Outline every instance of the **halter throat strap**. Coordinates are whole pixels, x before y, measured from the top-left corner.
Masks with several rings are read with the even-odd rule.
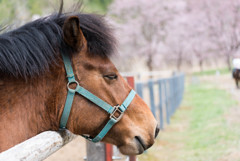
[[[131,90],[129,94],[126,99],[125,99],[121,105],[112,106],[107,103],[84,88],[79,85],[74,76],[74,73],[72,68],[71,61],[68,55],[62,54],[62,56],[65,68],[67,74],[68,82],[67,87],[68,91],[66,100],[63,112],[61,117],[60,124],[60,128],[61,128],[65,129],[67,124],[68,119],[70,114],[73,101],[76,92],[77,93],[81,95],[95,104],[110,114],[109,119],[107,123],[98,135],[94,138],[88,137],[90,136],[81,135],[85,138],[93,142],[98,142],[102,140],[102,139],[112,127],[115,124],[121,119],[125,111],[128,107],[134,98],[136,93],[134,90]],[[76,88],[71,90],[70,85],[71,84],[76,84]],[[118,112],[118,116],[114,115]]]

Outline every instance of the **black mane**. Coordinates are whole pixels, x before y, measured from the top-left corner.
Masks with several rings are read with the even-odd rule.
[[[54,14],[47,17],[41,18],[35,21],[29,23],[15,30],[0,35],[0,75],[8,75],[10,76],[27,78],[39,75],[48,70],[51,64],[56,64],[60,56],[59,53],[64,52],[72,53],[74,51],[64,43],[63,39],[62,26],[66,18],[70,16],[78,16],[80,21],[80,26],[85,37],[88,43],[88,52],[93,55],[107,56],[111,55],[114,51],[115,45],[115,40],[112,35],[111,30],[106,24],[102,16],[97,15],[93,14],[73,13],[69,13],[67,14]]]

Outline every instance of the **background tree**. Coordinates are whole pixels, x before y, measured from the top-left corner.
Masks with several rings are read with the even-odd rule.
[[[158,64],[160,62],[155,59],[160,53],[161,48],[160,48],[165,41],[168,33],[166,27],[173,17],[175,8],[175,4],[167,1],[151,0],[148,1],[144,0],[135,1],[137,0],[115,0],[110,7],[109,14],[116,23],[114,24],[119,28],[118,32],[120,43],[120,51],[123,53],[132,53],[138,57],[143,57],[146,65],[149,71],[152,71],[154,67],[154,64]]]
[[[200,48],[206,51],[210,51],[214,56],[211,58],[224,59],[230,71],[231,68],[231,60],[233,56],[239,50],[240,34],[239,36],[240,14],[240,0],[224,0],[220,1],[216,0],[209,0],[211,1],[205,0],[197,1],[196,3],[192,0],[188,0],[188,8],[193,15],[195,15],[195,19],[190,19],[190,22],[195,22],[197,21],[198,25],[202,26],[202,31],[201,37],[197,37],[198,41],[204,41],[205,45]],[[199,58],[200,60],[204,54],[203,52],[198,52]]]
[[[158,67],[165,62],[166,66],[170,66],[172,63],[179,71],[182,65],[186,66],[190,64],[198,65],[201,70],[203,70],[203,66],[209,64],[215,64],[217,67],[218,62],[225,61],[229,69],[231,69],[231,60],[235,54],[239,52],[240,35],[240,0],[197,0],[199,1],[193,0],[164,0],[160,1],[154,0],[146,1],[142,0],[138,1],[134,0],[115,0],[110,7],[109,11],[111,18],[115,21],[114,25],[118,27],[117,32],[119,36],[120,51],[123,53],[124,57],[145,57],[143,59],[150,72],[154,67]]]

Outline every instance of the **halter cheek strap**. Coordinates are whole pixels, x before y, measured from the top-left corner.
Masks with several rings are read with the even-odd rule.
[[[66,128],[67,123],[71,109],[75,93],[77,93],[81,95],[95,104],[103,109],[108,113],[110,114],[109,120],[102,130],[101,131],[95,138],[90,138],[89,136],[81,135],[85,138],[93,142],[98,142],[102,140],[102,139],[112,127],[115,124],[120,120],[124,113],[124,112],[128,107],[132,101],[135,96],[136,92],[132,89],[129,94],[122,104],[120,105],[113,106],[113,107],[87,90],[80,86],[76,79],[75,79],[69,56],[62,54],[63,62],[64,60],[65,69],[67,74],[68,82],[67,86],[68,90],[67,96],[63,112],[61,117],[60,124],[60,128]],[[69,88],[70,84],[76,84],[76,88],[74,89]],[[118,116],[116,116],[116,113],[118,113]]]

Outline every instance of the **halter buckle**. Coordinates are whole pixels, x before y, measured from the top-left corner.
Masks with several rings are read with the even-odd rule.
[[[114,110],[110,115],[110,119],[114,119],[117,123],[122,117],[124,112],[123,113],[120,109],[120,105],[117,105],[113,107],[114,109]],[[119,114],[117,116],[114,114]]]
[[[70,81],[67,83],[67,88],[70,92],[75,93],[75,91],[79,88],[79,84],[78,81],[74,80]],[[72,84],[76,84],[76,85],[75,89],[70,88],[71,83]]]

